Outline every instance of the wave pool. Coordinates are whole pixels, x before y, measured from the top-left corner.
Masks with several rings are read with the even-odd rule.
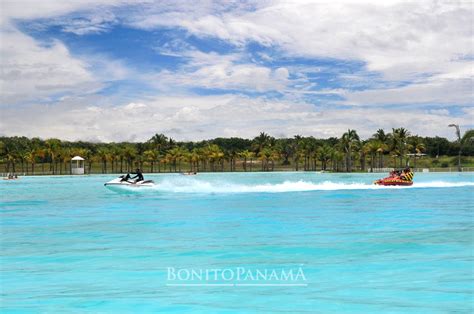
[[[110,190],[102,185],[115,175],[30,177],[0,182],[0,210],[1,254],[0,267],[0,312],[103,313],[148,312],[243,313],[300,312],[359,313],[437,313],[473,311],[473,234],[474,176],[468,173],[417,174],[412,187],[382,187],[371,184],[382,174],[283,173],[226,173],[185,176],[177,174],[147,175],[157,183],[153,188],[125,188]]]

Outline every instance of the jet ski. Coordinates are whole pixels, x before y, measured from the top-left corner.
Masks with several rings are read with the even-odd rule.
[[[124,186],[131,187],[135,188],[135,187],[139,188],[140,187],[152,187],[155,185],[153,180],[145,180],[137,182],[133,180],[123,180],[123,175],[119,177],[114,179],[110,181],[105,183],[104,186],[109,187],[119,187]]]

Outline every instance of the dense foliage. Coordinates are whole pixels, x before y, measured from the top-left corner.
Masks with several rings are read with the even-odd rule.
[[[233,138],[219,138],[196,142],[178,142],[161,134],[157,134],[147,141],[138,143],[123,142],[119,143],[95,143],[79,141],[73,142],[51,139],[43,140],[38,138],[14,137],[0,137],[0,160],[6,172],[46,173],[57,174],[70,173],[70,158],[78,154],[86,159],[86,168],[89,173],[100,167],[96,172],[127,172],[139,167],[151,172],[192,170],[193,171],[250,171],[254,170],[271,171],[275,169],[350,171],[389,167],[402,167],[409,164],[415,167],[421,153],[432,157],[445,156],[474,156],[474,130],[470,130],[453,142],[441,137],[423,137],[412,135],[405,128],[397,128],[388,133],[380,129],[368,140],[361,140],[355,130],[348,130],[339,138],[317,139],[313,137],[305,137],[297,135],[292,138],[283,138],[277,139],[263,132],[253,139]]]

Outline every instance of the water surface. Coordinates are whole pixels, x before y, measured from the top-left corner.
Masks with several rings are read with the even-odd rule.
[[[301,173],[204,174],[185,176],[172,174],[148,176],[157,182],[156,188],[109,190],[102,185],[114,176],[88,176],[26,177],[19,180],[0,182],[1,312],[95,312],[110,313],[163,311],[168,312],[230,313],[253,312],[427,313],[472,312],[473,298],[473,201],[474,179],[472,174],[417,174],[413,187],[378,187],[370,183],[379,177],[374,174],[329,174]],[[168,286],[167,267],[273,269],[301,267],[306,277],[305,286],[232,287],[184,287]]]

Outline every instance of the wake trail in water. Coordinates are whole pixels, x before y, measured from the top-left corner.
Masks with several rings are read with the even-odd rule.
[[[474,182],[453,182],[437,181],[416,183],[412,186],[380,186],[372,184],[355,182],[353,183],[346,183],[327,181],[314,183],[314,182],[301,180],[297,181],[285,181],[281,183],[245,184],[227,182],[223,182],[196,180],[191,179],[187,180],[179,180],[165,179],[155,185],[152,189],[163,192],[174,193],[203,193],[207,194],[212,193],[276,193],[293,192],[316,191],[358,190],[402,189],[433,188],[449,188],[470,186],[474,186]]]

